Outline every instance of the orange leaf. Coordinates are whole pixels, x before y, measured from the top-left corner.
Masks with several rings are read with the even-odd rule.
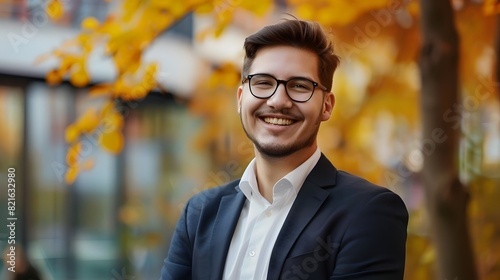
[[[46,75],[46,80],[49,85],[55,85],[60,84],[63,78],[63,76],[59,69],[52,69],[54,70],[50,70]]]

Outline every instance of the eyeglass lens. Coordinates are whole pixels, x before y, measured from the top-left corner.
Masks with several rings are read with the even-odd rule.
[[[279,84],[277,79],[272,76],[263,74],[257,74],[250,77],[250,89],[253,94],[258,97],[263,98],[267,98],[271,96],[276,90]],[[294,78],[285,82],[286,84],[286,90],[290,98],[297,101],[305,101],[309,99],[313,92],[315,87],[313,82],[304,78]]]

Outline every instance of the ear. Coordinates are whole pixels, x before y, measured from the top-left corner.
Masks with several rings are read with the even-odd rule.
[[[335,103],[335,97],[333,93],[331,92],[327,92],[324,98],[322,111],[321,114],[321,120],[324,121],[328,121],[331,116]]]
[[[243,86],[239,86],[237,90],[237,103],[238,113],[240,113],[241,106],[241,102],[243,93]]]

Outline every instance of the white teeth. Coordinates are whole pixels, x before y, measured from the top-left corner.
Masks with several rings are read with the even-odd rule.
[[[267,117],[263,119],[265,122],[270,124],[279,125],[285,126],[290,125],[294,122],[293,121],[289,119],[285,119],[277,118]]]

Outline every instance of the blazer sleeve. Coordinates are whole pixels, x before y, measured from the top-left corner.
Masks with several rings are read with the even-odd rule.
[[[385,191],[376,195],[360,208],[352,218],[343,238],[337,259],[336,266],[330,277],[331,280],[402,280],[404,275],[405,256],[407,233],[408,213],[404,204],[399,196],[389,191]]]
[[[169,251],[161,271],[161,276],[160,280],[188,280],[192,279],[192,257],[194,236],[190,236],[189,231],[189,225],[193,223],[192,219],[196,219],[197,214],[194,207],[190,207],[190,203],[188,202],[176,226],[171,242]]]

